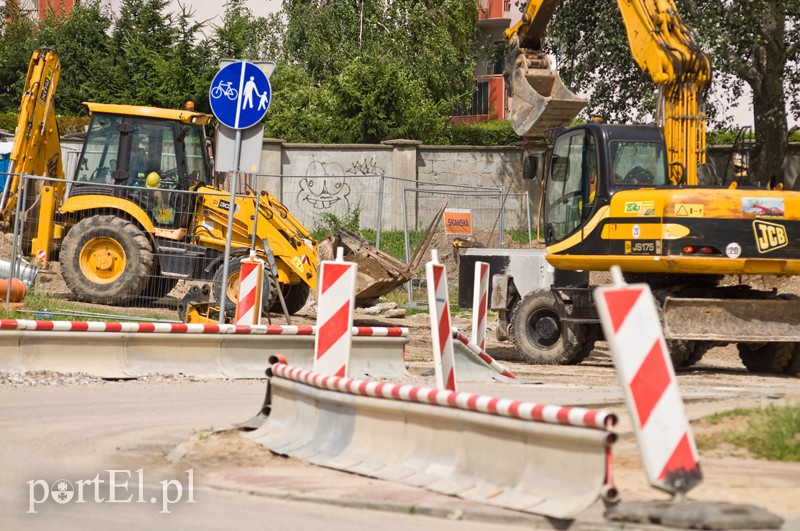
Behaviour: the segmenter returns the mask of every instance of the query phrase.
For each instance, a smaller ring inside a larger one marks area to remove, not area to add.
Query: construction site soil
[[[738,357],[735,345],[712,348],[695,366],[677,373],[681,388],[740,389],[733,399],[686,402],[695,437],[701,438],[726,430],[743,428],[742,420],[730,420],[715,424],[706,421],[708,414],[737,407],[800,404],[800,384],[797,377],[748,374]],[[704,484],[692,492],[692,498],[757,504],[785,517],[800,519],[800,464],[776,463],[757,458],[740,448],[724,444],[703,452],[702,457],[707,474]],[[534,366],[524,363],[510,343],[497,341],[494,334],[496,322],[489,321],[486,350],[519,378],[538,384],[561,384],[589,389],[617,385],[617,377],[606,343],[598,342],[594,351],[584,362],[575,366]],[[187,441],[185,458],[202,469],[217,469],[221,467],[275,466],[276,458],[251,441],[224,432]],[[412,374],[430,376],[433,366],[429,316],[424,313],[395,318],[369,315],[357,309],[356,324],[367,326],[393,326],[408,327],[410,336],[406,351],[406,359]],[[618,485],[623,486],[623,499],[666,499],[667,495],[654,490],[648,486],[633,435],[629,428],[615,445],[615,473]],[[53,298],[68,300],[74,299],[60,275],[56,262],[37,277],[36,289]],[[449,271],[451,289],[457,285],[457,255],[449,238],[434,238],[433,244]],[[760,289],[778,288],[780,292],[800,294],[800,279],[775,277],[744,279]],[[171,314],[191,284],[182,281],[169,295],[155,306],[160,313]],[[113,307],[83,304],[88,312],[94,308],[130,316],[151,314],[154,308]],[[292,320],[292,324],[315,324],[315,301],[310,301]],[[0,379],[0,385],[33,385],[38,377],[34,376]],[[471,332],[469,315],[457,313],[453,318],[453,324],[466,333]],[[56,385],[85,385],[83,379],[67,378],[63,380],[49,375]],[[607,283],[607,274],[594,274],[593,282]],[[188,385],[186,378],[156,380]],[[272,324],[284,324],[283,316],[271,315]],[[494,394],[501,396],[503,389],[499,383]],[[624,416],[624,406],[620,403],[616,408]],[[0,247],[0,256],[9,255]],[[794,439],[800,441],[800,434],[795,434]]]

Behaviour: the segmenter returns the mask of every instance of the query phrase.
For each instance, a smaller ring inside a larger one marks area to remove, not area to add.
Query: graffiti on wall
[[[305,176],[299,183],[300,190],[297,198],[299,205],[307,204],[318,210],[334,210],[347,213],[350,209],[350,198],[352,189],[348,181],[349,176],[384,175],[385,171],[379,166],[373,156],[368,160],[364,157],[352,163],[346,168],[337,162],[324,162],[313,160],[306,169]]]

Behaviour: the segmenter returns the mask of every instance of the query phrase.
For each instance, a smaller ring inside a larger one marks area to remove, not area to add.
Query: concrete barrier
[[[464,381],[489,381],[494,380],[506,383],[524,383],[519,380],[505,367],[467,337],[455,327],[452,330],[454,341],[454,348],[456,355],[456,365],[458,370],[459,378]]]
[[[131,378],[153,373],[176,374],[206,378],[222,377],[235,378],[263,378],[270,357],[280,351],[292,365],[312,368],[315,326],[244,326],[211,324],[86,322],[64,321],[0,320],[0,372],[15,372],[49,370],[63,372],[80,372],[103,378]],[[369,327],[353,327],[352,374],[359,377],[396,378],[404,376],[403,350],[408,340],[408,330],[403,328]]]
[[[474,394],[319,375],[303,369],[275,363],[269,383],[269,416],[262,426],[246,435],[276,453],[304,459],[316,464],[378,478],[406,483],[470,500],[562,519],[570,519],[604,496],[614,498],[617,491],[610,482],[611,446],[615,436],[609,431],[617,420],[610,412],[529,403]]]

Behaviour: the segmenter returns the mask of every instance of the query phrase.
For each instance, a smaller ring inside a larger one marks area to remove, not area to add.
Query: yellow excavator
[[[86,103],[91,119],[75,173],[66,181],[53,103],[60,74],[60,61],[54,50],[44,49],[33,52],[26,80],[10,162],[11,176],[0,200],[0,229],[10,231],[20,221],[23,253],[43,263],[58,259],[65,282],[79,300],[95,303],[121,305],[145,298],[157,299],[167,294],[180,279],[213,280],[217,300],[226,295],[229,310],[236,305],[241,259],[247,256],[253,241],[263,259],[272,253],[278,274],[266,273],[265,310],[282,311],[276,305],[278,286],[282,291],[287,311],[292,314],[301,308],[316,285],[317,265],[316,243],[306,228],[272,195],[264,191],[237,198],[231,207],[229,194],[214,184],[204,127],[212,117],[189,108],[180,110],[112,104]],[[227,280],[222,278],[229,209],[234,208],[231,261]],[[46,179],[21,179],[23,175],[41,176]]]
[[[711,80],[711,65],[671,0],[618,0],[633,57],[659,89],[658,121],[656,125],[615,125],[593,122],[567,127],[587,102],[568,91],[548,63],[542,44],[545,30],[560,0],[532,0],[526,4],[521,22],[506,31],[510,51],[507,67],[511,89],[511,118],[516,131],[523,136],[536,136],[551,128],[552,145],[543,155],[531,157],[530,172],[542,176],[543,190],[542,225],[548,262],[554,267],[552,287],[520,294],[506,286],[507,296],[492,304],[501,314],[500,336],[508,335],[525,358],[534,363],[580,363],[602,336],[592,298],[589,271],[606,271],[619,264],[628,280],[649,282],[659,305],[674,367],[686,367],[698,361],[710,346],[735,342],[746,369],[755,372],[800,374],[800,299],[773,289],[754,289],[741,276],[800,275],[800,193],[774,189],[698,185],[706,161],[704,95]]]

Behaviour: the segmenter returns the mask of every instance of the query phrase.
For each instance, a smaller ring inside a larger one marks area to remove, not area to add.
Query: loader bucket
[[[546,130],[569,125],[578,114],[588,103],[588,99],[577,96],[564,85],[556,71],[549,68],[530,67],[525,55],[521,54],[516,62],[511,75],[511,99],[510,114],[513,127],[516,133],[524,137],[543,136]]]
[[[385,295],[403,285],[411,279],[421,264],[435,231],[435,227],[440,223],[446,204],[438,212],[426,230],[421,241],[408,262],[408,264],[373,246],[359,234],[345,229],[340,229],[318,244],[317,250],[319,263],[325,260],[334,260],[337,247],[342,247],[345,261],[358,263],[358,274],[356,284],[356,306],[368,306],[374,304],[380,296]]]

